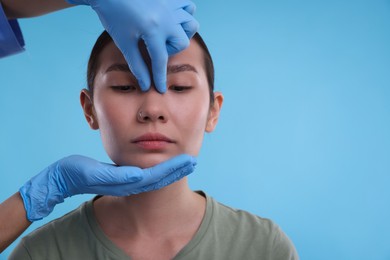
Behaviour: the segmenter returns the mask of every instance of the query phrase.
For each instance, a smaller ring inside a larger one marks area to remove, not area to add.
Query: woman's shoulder
[[[231,207],[217,201],[211,197],[206,195],[207,203],[210,204],[210,214],[212,214],[210,224],[211,230],[215,230],[215,235],[222,238],[227,241],[232,240],[230,243],[234,243],[234,241],[242,241],[243,247],[248,248],[253,247],[255,252],[261,251],[264,253],[273,255],[273,259],[298,259],[297,253],[293,244],[289,238],[273,220],[256,215],[248,211]],[[280,257],[274,255],[276,254],[280,255]]]
[[[88,204],[93,203],[90,201],[85,202],[75,209],[69,212],[63,216],[53,220],[42,226],[38,228],[25,237],[24,238],[25,240],[36,239],[41,237],[45,237],[56,236],[57,233],[64,235],[65,234],[71,232],[82,223],[87,221],[87,212]]]
[[[10,259],[22,259],[16,256],[29,254],[31,259],[50,259],[50,256],[58,255],[57,248],[77,248],[88,233],[85,229],[88,229],[87,216],[86,210],[87,211],[88,204],[93,202],[85,202],[76,209],[57,219],[51,221],[35,230],[21,239],[20,243],[16,247],[12,253]]]
[[[241,226],[246,226],[260,228],[262,232],[269,233],[278,232],[280,229],[278,225],[273,221],[271,219],[262,217],[245,210],[229,206],[223,203],[217,201],[217,200],[206,194],[205,195],[207,200],[207,204],[209,204],[211,210],[214,217],[218,219],[219,222],[228,222],[233,225],[243,227]]]

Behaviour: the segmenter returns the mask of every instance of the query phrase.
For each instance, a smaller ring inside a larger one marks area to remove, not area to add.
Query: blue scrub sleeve
[[[24,47],[25,43],[18,23],[16,19],[8,20],[6,16],[0,2],[0,58],[14,54],[24,51]]]

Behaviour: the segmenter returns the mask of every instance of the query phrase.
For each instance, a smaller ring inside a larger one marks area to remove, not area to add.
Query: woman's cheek
[[[186,129],[187,149],[186,149],[189,154],[193,155],[197,155],[202,145],[203,140],[205,131],[205,128],[207,120],[207,114],[205,111],[202,113],[198,113],[191,117],[191,121],[187,126],[183,126],[182,130],[183,129]]]

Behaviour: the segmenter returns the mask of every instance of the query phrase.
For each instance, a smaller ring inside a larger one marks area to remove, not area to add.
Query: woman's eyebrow
[[[167,70],[167,74],[173,73],[177,73],[187,71],[191,71],[197,73],[198,73],[195,67],[189,64],[180,64],[176,65],[168,65]]]
[[[168,65],[167,70],[167,74],[183,72],[187,71],[191,71],[197,73],[199,73],[198,72],[195,67],[189,64],[179,64],[175,65]],[[107,73],[113,71],[131,72],[128,66],[128,64],[116,63],[111,65],[106,69],[105,73]]]
[[[106,69],[105,73],[107,73],[111,71],[116,71],[131,72],[128,66],[128,64],[124,64],[116,63],[111,65]]]

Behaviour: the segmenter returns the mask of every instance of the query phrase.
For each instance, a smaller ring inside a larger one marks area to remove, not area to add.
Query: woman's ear
[[[80,102],[84,112],[85,117],[91,129],[97,130],[99,127],[96,117],[92,98],[90,93],[87,89],[83,89],[80,94]]]
[[[222,106],[223,100],[224,99],[222,93],[220,92],[214,92],[214,102],[210,109],[209,114],[209,115],[206,126],[206,132],[210,133],[211,132],[214,130],[217,124],[219,118],[220,112]]]

